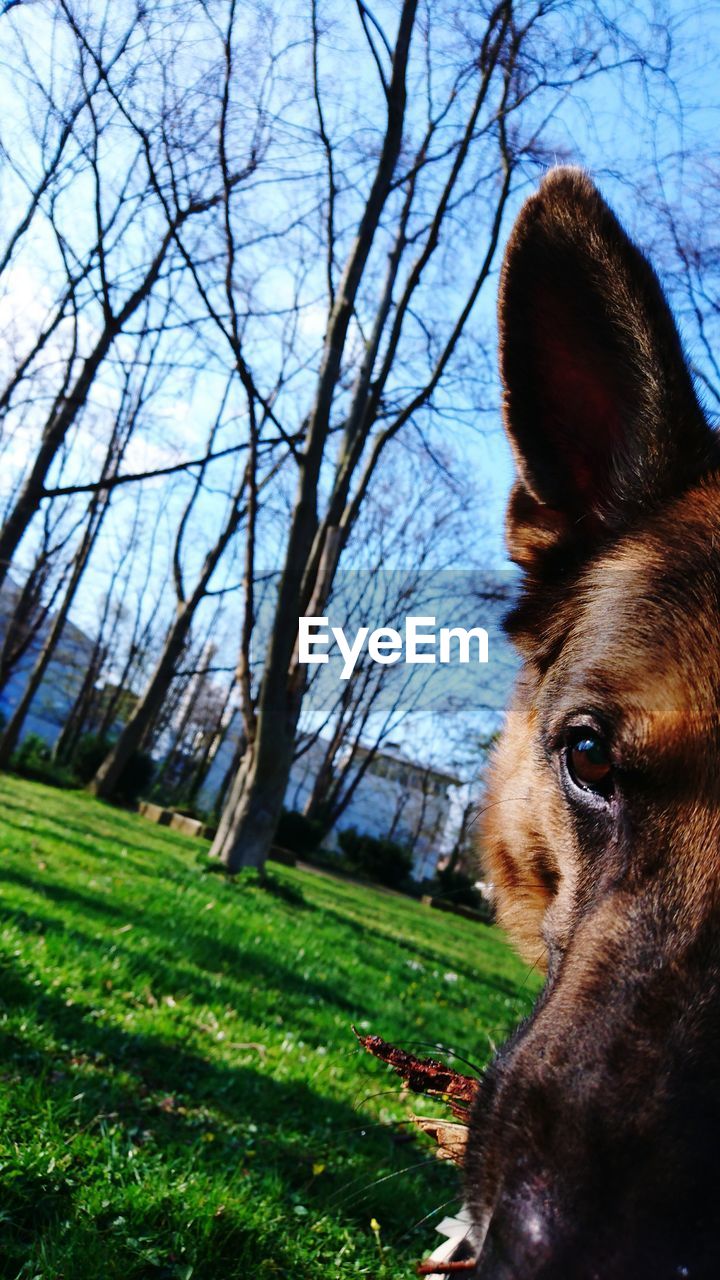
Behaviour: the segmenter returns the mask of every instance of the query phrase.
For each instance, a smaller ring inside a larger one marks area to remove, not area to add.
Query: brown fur
[[[500,919],[529,963],[545,965],[549,978],[536,1010],[487,1072],[476,1107],[465,1167],[480,1280],[663,1280],[681,1276],[706,1280],[720,1273],[720,757],[720,453],[699,407],[671,315],[655,276],[584,174],[564,169],[553,171],[521,213],[508,246],[501,287],[500,322],[506,425],[519,468],[507,518],[510,551],[525,571],[525,592],[508,626],[525,664],[490,775],[482,843],[488,872],[496,887]],[[606,796],[577,785],[568,762],[576,726],[598,734],[612,758],[612,786]]]

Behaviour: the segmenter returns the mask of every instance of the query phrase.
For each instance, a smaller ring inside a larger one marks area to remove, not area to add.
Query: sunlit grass
[[[423,1103],[402,1097],[392,1076],[356,1047],[351,1022],[406,1046],[442,1041],[479,1065],[529,1006],[537,985],[494,930],[429,910],[414,902],[327,876],[273,868],[270,891],[249,875],[232,882],[200,871],[202,844],[87,798],[2,776],[0,790],[0,1276],[73,1280],[212,1277],[410,1277],[414,1260],[433,1244],[435,1216],[416,1227],[435,1207],[456,1203],[457,1173],[434,1159],[430,1147],[396,1124]]]

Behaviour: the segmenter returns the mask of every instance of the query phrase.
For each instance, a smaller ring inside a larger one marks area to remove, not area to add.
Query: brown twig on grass
[[[460,1164],[464,1155],[467,1136],[467,1121],[469,1109],[480,1085],[479,1078],[462,1075],[438,1060],[430,1058],[420,1059],[374,1035],[360,1035],[353,1025],[352,1030],[360,1044],[373,1056],[388,1064],[400,1077],[407,1088],[414,1092],[441,1096],[449,1105],[453,1114],[461,1124],[414,1116],[414,1123],[437,1142],[439,1157]],[[430,1259],[416,1266],[418,1276],[449,1275],[473,1271],[477,1264],[477,1259],[454,1261],[434,1261]]]
[[[353,1026],[353,1031],[361,1045],[373,1056],[387,1063],[396,1072],[411,1091],[441,1096],[446,1099],[455,1117],[460,1120],[466,1120],[469,1109],[481,1082],[475,1077],[464,1076],[446,1065],[432,1058],[420,1059],[401,1049],[391,1045],[375,1035],[360,1035]]]
[[[459,1261],[435,1262],[431,1260],[417,1265],[416,1271],[419,1276],[431,1276],[437,1274],[455,1274],[470,1271],[476,1267],[477,1263],[477,1259],[467,1259]]]

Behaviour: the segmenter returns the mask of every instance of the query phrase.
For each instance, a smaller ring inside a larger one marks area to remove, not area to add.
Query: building
[[[359,748],[352,768],[360,768],[370,753],[370,759],[348,805],[324,843],[329,849],[338,848],[338,832],[351,827],[377,838],[389,838],[409,847],[413,851],[415,879],[422,880],[433,875],[439,858],[448,853],[456,834],[458,806],[453,803],[453,793],[461,784],[453,775],[412,760],[393,743],[378,751]],[[327,746],[326,740],[320,736],[295,760],[285,798],[287,809],[303,810],[311,794],[313,783],[321,766]],[[237,716],[212,761],[199,796],[199,802],[206,808],[212,807],[232,762],[238,739],[239,721]]]
[[[66,620],[60,640],[51,659],[42,682],[32,703],[22,731],[23,738],[30,734],[36,734],[52,745],[60,732],[76,699],[92,656],[93,641],[70,620]],[[27,648],[13,668],[5,686],[0,691],[0,715],[7,721],[17,705],[52,623],[52,615],[47,615],[31,639]],[[6,579],[0,591],[0,649],[4,643],[8,619],[12,618],[21,590],[11,579]]]
[[[358,748],[345,785],[351,781],[355,769],[363,772],[350,801],[324,843],[330,848],[338,848],[338,832],[351,827],[377,838],[388,838],[408,847],[413,852],[413,876],[420,881],[434,874],[439,858],[448,853],[457,833],[457,789],[461,785],[454,776],[410,759],[393,743],[382,749]],[[22,737],[35,733],[52,746],[66,722],[93,657],[93,641],[68,619],[25,722]],[[209,767],[196,801],[208,811],[215,806],[236,759],[241,731],[241,718],[235,713],[225,734],[213,745]],[[303,810],[328,747],[325,739],[318,736],[293,765],[286,796],[287,808]],[[0,692],[0,714],[7,720],[18,703],[53,619],[46,616]],[[19,595],[19,588],[8,580],[0,593],[0,649]],[[120,718],[130,710],[136,698],[128,691],[122,692]],[[115,691],[108,684],[99,694],[100,704]]]
[[[388,837],[410,848],[413,854],[413,878],[420,881],[435,875],[438,859],[451,847],[453,835],[453,791],[461,785],[459,780],[451,774],[412,760],[392,743],[387,748],[375,752],[347,808],[338,820],[338,830],[354,827],[359,831],[378,837]],[[361,747],[356,756],[358,767],[369,752]]]

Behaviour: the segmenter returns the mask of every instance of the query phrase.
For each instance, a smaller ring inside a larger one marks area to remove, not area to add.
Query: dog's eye
[[[569,774],[576,786],[607,797],[612,779],[613,769],[610,754],[607,746],[599,734],[591,730],[579,728],[572,731],[566,750],[566,761]]]

